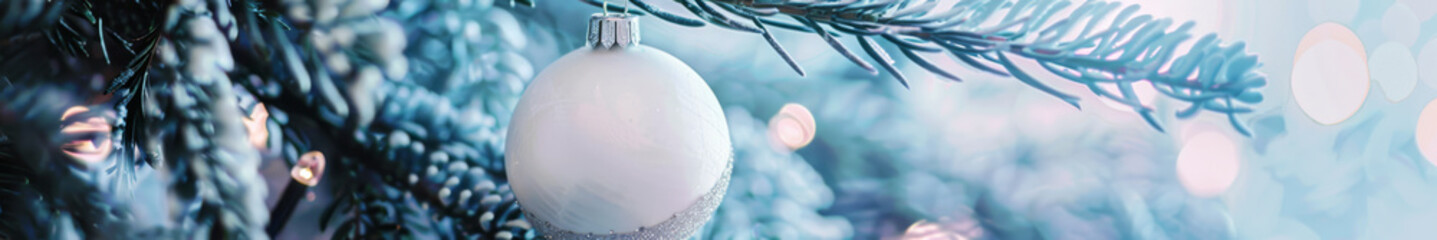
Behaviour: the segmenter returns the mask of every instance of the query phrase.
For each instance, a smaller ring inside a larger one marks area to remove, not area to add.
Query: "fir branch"
[[[0,88],[0,99],[8,100],[0,103],[0,147],[0,222],[0,235],[22,239],[50,238],[95,237],[126,233],[131,220],[127,205],[110,198],[107,193],[115,191],[110,185],[102,185],[97,178],[114,178],[113,169],[104,169],[82,166],[61,155],[57,143],[62,141],[59,118],[63,109],[74,104],[66,97],[69,86],[60,87],[49,84],[24,84]]]
[[[67,5],[68,1],[26,0],[10,0],[0,4],[0,36],[4,36],[7,38],[15,36],[20,36],[24,33],[50,28],[59,17]]]
[[[440,129],[458,129],[460,133],[478,129],[471,127],[444,125],[465,123],[456,119],[457,115],[423,115],[436,111],[428,107],[448,105],[438,96],[414,85],[389,85],[379,89],[389,89],[391,97],[401,91],[412,96],[404,98],[392,98],[380,108],[385,109],[407,109],[376,117],[382,121],[368,129],[349,132],[323,121],[314,121],[322,129],[330,129],[320,132],[335,140],[338,148],[361,151],[342,155],[349,158],[335,165],[335,172],[356,179],[340,188],[346,189],[321,217],[325,227],[337,215],[349,216],[336,230],[336,235],[360,238],[376,233],[373,229],[403,229],[414,231],[426,230],[426,225],[438,226],[423,232],[395,232],[379,231],[385,234],[457,236],[483,236],[493,238],[502,235],[521,236],[531,231],[519,213],[517,203],[507,185],[501,182],[503,168],[493,164],[502,163],[502,156],[496,155],[497,150],[485,144],[466,140],[466,136],[445,134],[446,137],[430,133]],[[324,111],[322,106],[302,106],[296,99],[283,98],[265,101],[278,112],[314,112],[315,107]],[[297,128],[299,119],[323,118],[312,114],[287,115],[288,120],[283,128]],[[292,153],[308,147],[297,145],[286,145],[286,158],[293,158]],[[415,214],[423,221],[397,220]],[[391,209],[382,213],[370,212],[371,208]],[[428,125],[436,117],[443,125]],[[383,195],[374,195],[374,189],[385,189]],[[414,213],[399,214],[394,211],[418,211]]]
[[[796,72],[804,76],[801,68],[772,37],[765,25],[777,25],[773,18],[784,16],[795,19],[806,27],[802,32],[814,32],[845,57],[867,70],[876,73],[873,67],[856,56],[822,26],[853,35],[868,55],[907,88],[907,81],[872,37],[880,36],[912,62],[941,77],[956,81],[961,78],[934,65],[916,52],[942,52],[977,70],[1015,79],[1079,108],[1077,97],[1057,90],[1036,79],[1015,64],[1013,57],[1032,59],[1048,71],[1093,90],[1095,94],[1130,106],[1154,128],[1164,131],[1151,109],[1138,101],[1130,85],[1139,82],[1151,82],[1165,96],[1192,104],[1189,108],[1176,112],[1177,118],[1188,118],[1203,110],[1226,115],[1235,129],[1245,135],[1250,134],[1235,115],[1252,111],[1248,106],[1263,100],[1257,89],[1265,85],[1265,76],[1256,70],[1260,66],[1255,56],[1245,53],[1243,43],[1222,44],[1211,34],[1200,39],[1184,54],[1175,49],[1190,38],[1191,22],[1172,28],[1172,20],[1137,14],[1138,6],[1100,1],[1087,1],[1074,8],[1071,14],[1062,18],[1055,16],[1073,4],[1065,0],[965,0],[954,3],[947,12],[933,12],[937,0],[853,0],[849,1],[745,0],[678,0],[689,12],[710,22],[729,28],[760,33]],[[680,17],[639,0],[632,0],[640,11],[653,13],[660,19],[685,26],[702,26],[691,19]],[[758,27],[747,27],[712,9],[711,4],[743,17]],[[1122,91],[1113,93],[1102,90],[1104,86],[1114,86]],[[1109,26],[1100,26],[1099,22],[1111,22]]]
[[[44,237],[44,232],[36,231],[41,225],[37,219],[43,218],[44,211],[35,211],[35,205],[44,204],[34,196],[39,194],[30,183],[35,171],[25,165],[19,157],[13,143],[6,134],[0,133],[0,238],[11,239],[35,239]],[[0,87],[0,92],[6,90]]]
[[[337,6],[292,5],[287,2],[251,8],[237,17],[241,26],[260,27],[243,48],[255,51],[236,51],[236,59],[241,63],[238,75],[267,76],[240,83],[269,108],[276,127],[270,136],[282,136],[278,146],[289,161],[314,148],[310,140],[348,151],[330,154],[332,176],[349,177],[337,186],[345,191],[327,207],[320,220],[326,228],[339,221],[335,237],[365,238],[374,235],[503,238],[533,238],[533,234],[520,214],[516,203],[503,180],[502,155],[497,153],[495,134],[487,133],[503,128],[492,121],[477,121],[460,116],[454,99],[473,99],[472,93],[495,99],[513,98],[492,103],[482,102],[487,110],[517,99],[518,88],[504,87],[513,92],[456,91],[490,87],[496,83],[522,86],[522,81],[533,74],[525,59],[505,49],[523,47],[522,35],[508,35],[511,26],[483,26],[491,32],[476,33],[477,27],[443,28],[452,11],[483,12],[488,6],[463,5],[459,3],[421,1],[389,12],[374,13],[380,9],[345,8],[336,18],[320,17],[319,11]],[[501,44],[484,46],[476,36],[492,38]],[[498,10],[479,16],[502,20]],[[454,89],[455,97],[431,89]],[[460,19],[461,26],[477,24],[468,19]],[[405,46],[411,43],[425,44],[439,42],[433,45]],[[297,23],[293,29],[283,27],[290,22]],[[287,13],[283,15],[269,15],[269,11]],[[438,25],[439,27],[401,27]],[[409,35],[410,39],[392,37]],[[483,75],[473,74],[481,68]]]
[[[182,206],[177,209],[195,209],[172,213],[175,221],[183,223],[176,226],[183,238],[228,238],[265,239],[264,227],[268,219],[263,197],[264,185],[258,174],[259,158],[246,139],[232,86],[227,73],[233,69],[234,64],[224,26],[231,26],[227,1],[192,1],[185,5],[168,6],[173,14],[167,16],[163,37],[153,49],[160,77],[144,84],[154,88],[152,92],[159,101],[156,107],[168,113],[150,126],[160,130],[157,135],[165,136],[160,168],[175,176],[170,194]]]

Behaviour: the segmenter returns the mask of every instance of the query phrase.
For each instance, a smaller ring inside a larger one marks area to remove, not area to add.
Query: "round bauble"
[[[522,95],[511,122],[506,145],[506,170],[510,183],[522,209],[542,235],[560,238],[687,238],[707,220],[717,206],[726,187],[732,152],[727,125],[718,101],[703,79],[680,60],[658,49],[636,44],[607,47],[601,44],[592,44],[563,56],[541,72]]]

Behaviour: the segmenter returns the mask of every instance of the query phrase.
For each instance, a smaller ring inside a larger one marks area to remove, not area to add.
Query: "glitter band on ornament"
[[[548,239],[688,239],[710,219],[722,201],[727,189],[733,168],[733,159],[731,158],[728,163],[720,178],[709,192],[700,197],[694,204],[672,216],[668,219],[654,225],[640,228],[629,232],[616,232],[612,231],[608,234],[580,233],[561,229],[548,222],[537,217],[528,212],[524,212],[524,215],[538,231],[547,234],[541,237]]]

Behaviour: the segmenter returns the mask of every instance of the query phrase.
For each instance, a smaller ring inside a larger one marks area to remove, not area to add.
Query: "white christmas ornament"
[[[660,50],[639,44],[637,18],[626,15],[595,14],[590,20],[587,46],[563,56],[540,73],[522,95],[511,122],[506,145],[506,171],[513,190],[529,221],[546,237],[565,239],[581,238],[666,239],[688,238],[710,218],[727,187],[732,151],[727,124],[717,99],[701,77],[680,60]]]

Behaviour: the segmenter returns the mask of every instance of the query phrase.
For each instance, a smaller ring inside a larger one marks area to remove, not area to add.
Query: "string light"
[[[111,128],[109,120],[102,116],[90,116],[86,114],[92,111],[88,107],[80,106],[74,106],[65,110],[60,119],[62,127],[60,133],[63,142],[60,148],[65,156],[78,163],[85,164],[94,164],[102,162],[108,158],[113,149],[110,137]]]
[[[311,151],[301,156],[291,171],[291,176],[295,181],[308,186],[315,186],[322,178],[324,171],[325,159],[324,154],[318,151]]]
[[[263,149],[267,148],[268,136],[268,129],[267,127],[269,114],[264,104],[257,104],[251,112],[250,115],[241,120],[248,133],[249,142],[255,147],[259,149]]]
[[[302,179],[312,179],[313,177],[313,173],[311,169],[309,168],[301,168],[299,174],[299,178]]]

